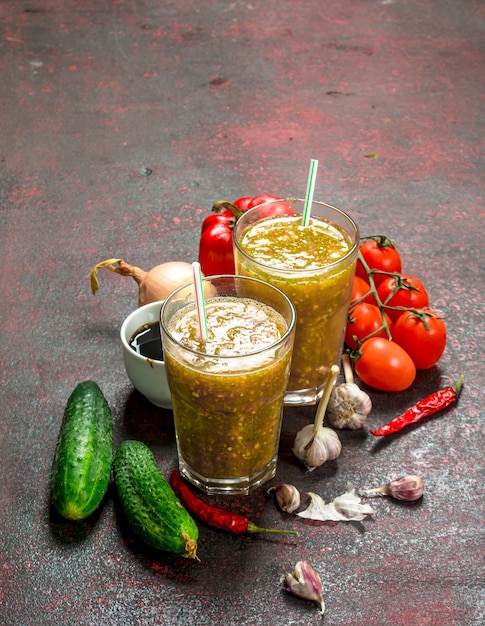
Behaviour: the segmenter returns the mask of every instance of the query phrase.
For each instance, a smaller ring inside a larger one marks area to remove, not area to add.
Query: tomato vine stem
[[[378,246],[381,247],[385,247],[394,246],[393,242],[389,239],[389,237],[383,234],[374,234],[376,235],[361,236],[360,239],[361,241],[374,240],[376,241]]]
[[[422,320],[427,331],[429,329],[426,318],[435,316],[422,309],[418,309],[401,306],[391,306],[386,303],[401,289],[406,289],[410,291],[420,291],[415,287],[404,282],[400,273],[371,269],[360,251],[358,253],[358,260],[362,265],[367,275],[369,283],[369,290],[353,302],[349,311],[348,317],[348,321],[353,322],[352,311],[354,307],[364,301],[371,295],[372,295],[380,312],[382,322],[381,326],[368,335],[360,339],[354,336],[358,348],[347,351],[352,360],[357,359],[361,353],[360,348],[363,343],[383,330],[385,331],[388,339],[392,341],[392,335],[386,318],[385,311],[388,310],[408,312]],[[396,284],[384,303],[381,299],[377,291],[374,279],[374,274],[395,278]],[[362,240],[379,238],[381,241],[390,243],[382,243],[379,245],[393,245],[385,235],[374,235],[372,236],[361,237]]]

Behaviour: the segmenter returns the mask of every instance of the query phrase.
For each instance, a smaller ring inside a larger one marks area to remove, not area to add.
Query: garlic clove
[[[390,482],[385,485],[387,494],[396,499],[408,501],[413,501],[422,497],[424,489],[424,481],[419,475],[410,475],[409,476],[405,476]]]
[[[320,612],[323,616],[325,609],[325,604],[323,598],[321,578],[308,561],[297,561],[293,573],[287,573],[283,579],[283,583],[286,590],[300,598],[316,602],[320,607]]]
[[[394,480],[380,487],[367,490],[359,490],[359,494],[366,495],[377,493],[381,493],[402,501],[415,501],[422,497],[424,489],[424,480],[418,475],[407,475]]]
[[[324,440],[320,437],[316,436],[313,440],[309,446],[305,451],[305,457],[303,460],[308,469],[312,470],[324,464],[329,458],[327,447]]]
[[[283,484],[268,489],[267,493],[274,492],[276,497],[276,500],[280,509],[288,513],[292,513],[298,509],[300,505],[300,494],[297,488],[292,485],[283,483]]]
[[[335,460],[341,455],[342,445],[338,435],[335,431],[327,427],[323,427],[320,432],[320,436],[325,442],[327,448],[328,460]]]
[[[293,451],[296,457],[301,460],[304,461],[306,457],[306,451],[313,441],[315,436],[313,424],[308,424],[301,429],[297,434],[294,443]]]

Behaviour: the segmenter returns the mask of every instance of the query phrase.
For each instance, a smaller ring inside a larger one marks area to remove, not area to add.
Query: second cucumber
[[[126,440],[121,443],[115,455],[113,466],[114,479],[123,510],[133,530],[148,544],[159,549],[192,558],[198,559],[196,552],[199,532],[194,520],[182,505],[168,483],[163,477],[158,468],[155,457],[149,448],[142,441]]]

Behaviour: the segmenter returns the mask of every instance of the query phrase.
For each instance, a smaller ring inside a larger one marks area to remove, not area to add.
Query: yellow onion
[[[111,258],[96,264],[90,272],[91,288],[93,295],[99,290],[99,283],[97,277],[97,270],[101,268],[106,268],[116,273],[126,276],[130,276],[137,282],[139,289],[138,306],[142,306],[149,303],[163,300],[178,287],[192,281],[193,277],[192,267],[190,263],[177,261],[173,261],[160,264],[147,271],[126,263],[121,259]]]

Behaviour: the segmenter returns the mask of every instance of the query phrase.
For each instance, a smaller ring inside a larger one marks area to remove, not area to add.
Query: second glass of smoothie
[[[266,482],[275,475],[285,392],[289,377],[295,326],[295,310],[289,298],[278,289],[257,279],[227,275],[203,279],[207,325],[207,339],[201,338],[193,284],[186,285],[173,292],[165,301],[161,310],[161,330],[167,376],[171,394],[180,470],[184,477],[207,493],[247,494],[251,489]]]
[[[270,202],[248,210],[237,221],[234,230],[234,249],[236,273],[261,279],[277,287],[291,299],[297,311],[297,323],[290,379],[285,397],[285,403],[289,405],[315,404],[321,396],[331,366],[339,363],[351,294],[359,241],[358,228],[352,219],[342,211],[323,202],[313,201],[308,226],[302,226],[303,200],[292,200],[288,202],[288,215],[272,215]],[[281,213],[281,201],[276,204]]]

